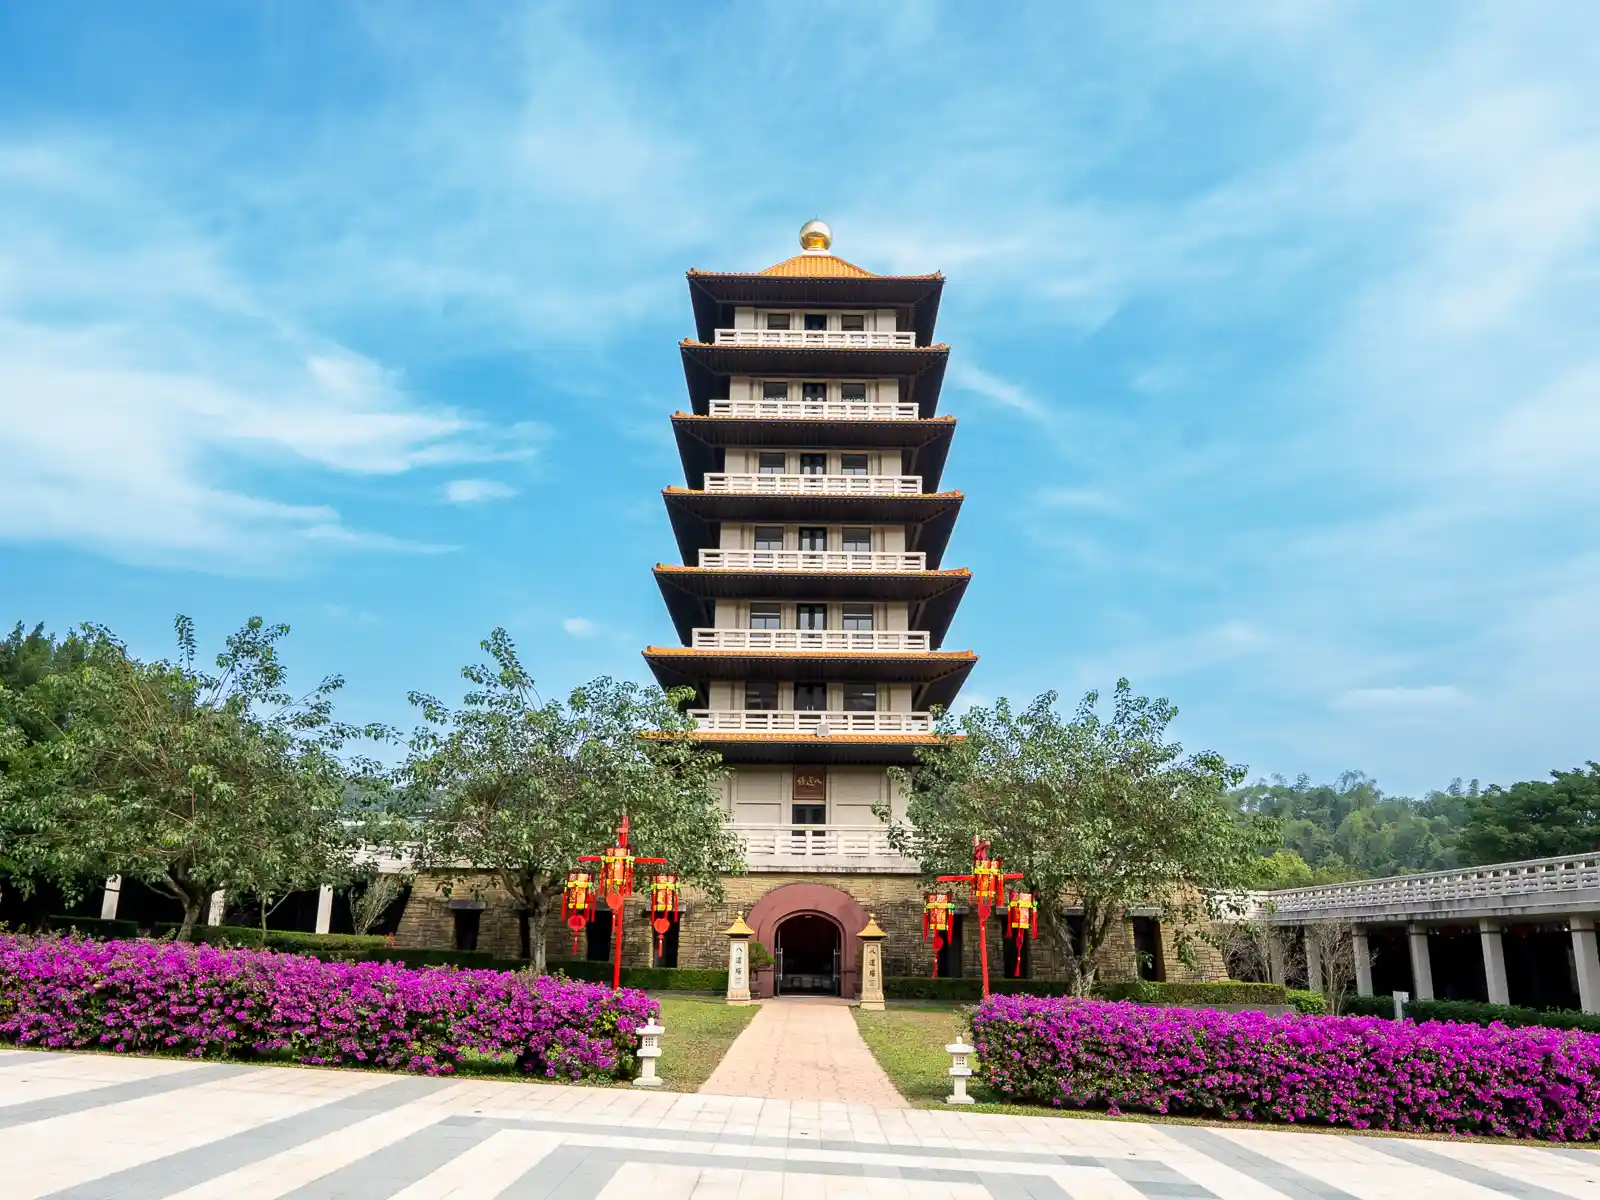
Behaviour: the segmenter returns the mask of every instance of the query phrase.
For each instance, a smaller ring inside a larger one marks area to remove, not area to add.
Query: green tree
[[[1075,992],[1086,995],[1096,982],[1096,957],[1112,927],[1130,908],[1158,904],[1174,922],[1180,957],[1193,964],[1196,940],[1218,914],[1225,894],[1253,884],[1261,849],[1278,835],[1271,819],[1240,816],[1224,793],[1244,775],[1214,752],[1189,755],[1165,734],[1177,711],[1167,700],[1135,696],[1127,680],[1117,681],[1109,719],[1100,717],[1098,693],[1088,692],[1070,721],[1056,712],[1056,693],[1045,693],[1019,713],[1005,701],[940,720],[940,744],[919,753],[916,770],[896,773],[909,795],[905,820],[890,828],[895,847],[918,859],[925,875],[964,872],[970,865],[974,835],[986,841],[1040,898],[1041,929],[1055,941]],[[1068,909],[1081,909],[1081,923]]]
[[[720,875],[741,869],[737,839],[725,826],[720,787],[722,761],[688,736],[694,725],[679,708],[688,696],[601,678],[572,691],[566,702],[540,700],[505,630],[497,628],[481,645],[490,660],[463,668],[462,675],[472,686],[458,710],[417,692],[410,695],[427,723],[415,732],[398,783],[414,821],[410,851],[419,870],[446,871],[466,864],[495,876],[525,915],[532,968],[544,971],[547,920],[578,857],[609,847],[624,811],[631,822],[631,844],[640,855],[665,856],[680,878],[720,897]]]
[[[1585,768],[1551,772],[1551,780],[1521,781],[1506,788],[1491,786],[1477,797],[1457,842],[1463,859],[1471,865],[1584,853],[1600,849],[1600,764],[1590,761]]]
[[[53,878],[70,888],[78,879],[116,874],[142,881],[183,905],[180,939],[191,940],[212,890],[267,895],[335,880],[350,869],[361,832],[344,800],[349,771],[337,754],[352,739],[386,734],[378,727],[357,728],[333,720],[332,697],[343,681],[329,677],[304,696],[291,696],[276,646],[289,629],[254,618],[227,640],[213,673],[197,669],[194,624],[182,615],[175,622],[181,656],[177,662],[137,660],[106,628],[89,626],[80,633],[85,653],[73,670],[44,675],[12,699],[22,728],[34,722],[49,735],[15,748],[0,795],[0,826],[12,836],[12,853],[31,876]],[[375,765],[357,760],[354,770],[372,772]]]

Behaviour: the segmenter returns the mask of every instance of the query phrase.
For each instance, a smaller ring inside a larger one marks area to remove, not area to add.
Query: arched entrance
[[[848,998],[858,997],[861,945],[858,933],[866,925],[868,914],[865,908],[849,894],[836,887],[810,882],[797,882],[778,886],[760,897],[746,915],[747,922],[756,932],[756,939],[776,956],[778,927],[796,916],[811,915],[829,920],[841,934],[838,995]]]
[[[820,995],[841,995],[843,930],[833,920],[815,913],[802,913],[785,918],[777,927],[774,952],[776,990],[779,995],[807,994]]]

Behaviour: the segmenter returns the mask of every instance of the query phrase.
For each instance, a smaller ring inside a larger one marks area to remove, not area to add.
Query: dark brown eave
[[[723,470],[723,450],[728,447],[839,447],[855,449],[900,448],[903,452],[901,473],[921,476],[928,491],[937,491],[957,422],[952,416],[923,420],[843,420],[790,418],[698,416],[679,412],[671,418],[689,488],[702,488],[704,473]]]
[[[726,521],[783,523],[809,521],[823,523],[888,522],[906,526],[906,552],[926,552],[928,566],[936,570],[954,527],[964,496],[955,491],[894,496],[715,492],[669,488],[662,492],[685,564],[698,562],[698,550],[718,547],[720,524]]]
[[[922,418],[935,416],[949,352],[948,346],[885,348],[782,347],[721,345],[685,340],[679,345],[693,413],[708,414],[710,399],[728,397],[727,379],[733,375],[802,378],[895,378],[902,381],[901,396],[917,405]]]
[[[972,652],[834,652],[697,650],[673,647],[648,647],[642,654],[663,689],[686,686],[700,688],[715,680],[761,680],[770,681],[817,680],[914,684],[912,707],[918,711],[950,706],[978,659]]]
[[[857,307],[894,308],[902,312],[907,328],[914,330],[921,346],[932,342],[944,280],[944,275],[805,278],[791,275],[704,272],[691,269],[687,274],[698,335],[702,341],[711,341],[716,328],[733,327],[733,308],[740,306],[771,307]]]
[[[966,569],[916,572],[831,572],[719,570],[660,564],[653,571],[677,632],[686,646],[691,640],[693,629],[716,626],[716,600],[877,601],[905,601],[909,609],[908,629],[928,631],[934,649],[942,644],[972,575]]]
[[[729,733],[700,731],[691,735],[696,743],[718,751],[728,765],[791,764],[820,765],[915,765],[919,748],[936,746],[942,740],[935,734],[837,734],[820,736],[806,733],[770,734]]]

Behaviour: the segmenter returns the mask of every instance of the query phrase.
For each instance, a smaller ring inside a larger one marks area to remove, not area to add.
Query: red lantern
[[[1016,949],[1016,974],[1020,979],[1022,972],[1022,948],[1025,935],[1032,939],[1037,939],[1037,902],[1032,892],[1016,892],[1010,896],[1007,903],[1006,932],[1014,938]]]
[[[664,946],[664,935],[679,918],[680,889],[677,874],[659,874],[652,877],[650,888],[650,906],[651,924],[657,935],[656,955],[659,960]]]
[[[561,918],[573,933],[573,954],[577,953],[579,935],[589,921],[593,919],[595,908],[595,887],[592,875],[588,871],[574,870],[568,873],[562,896]]]
[[[632,894],[635,857],[625,845],[617,845],[606,850],[602,857],[601,882],[608,908],[615,911],[620,909],[625,898]]]
[[[925,893],[924,914],[924,941],[932,943],[934,953],[932,977],[937,977],[938,953],[949,940],[953,919],[953,901],[950,893],[939,891]]]

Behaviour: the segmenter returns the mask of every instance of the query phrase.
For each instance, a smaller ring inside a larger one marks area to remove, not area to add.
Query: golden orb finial
[[[803,251],[811,253],[826,253],[831,246],[833,239],[831,228],[824,222],[819,219],[814,219],[807,222],[801,227],[799,238]]]

